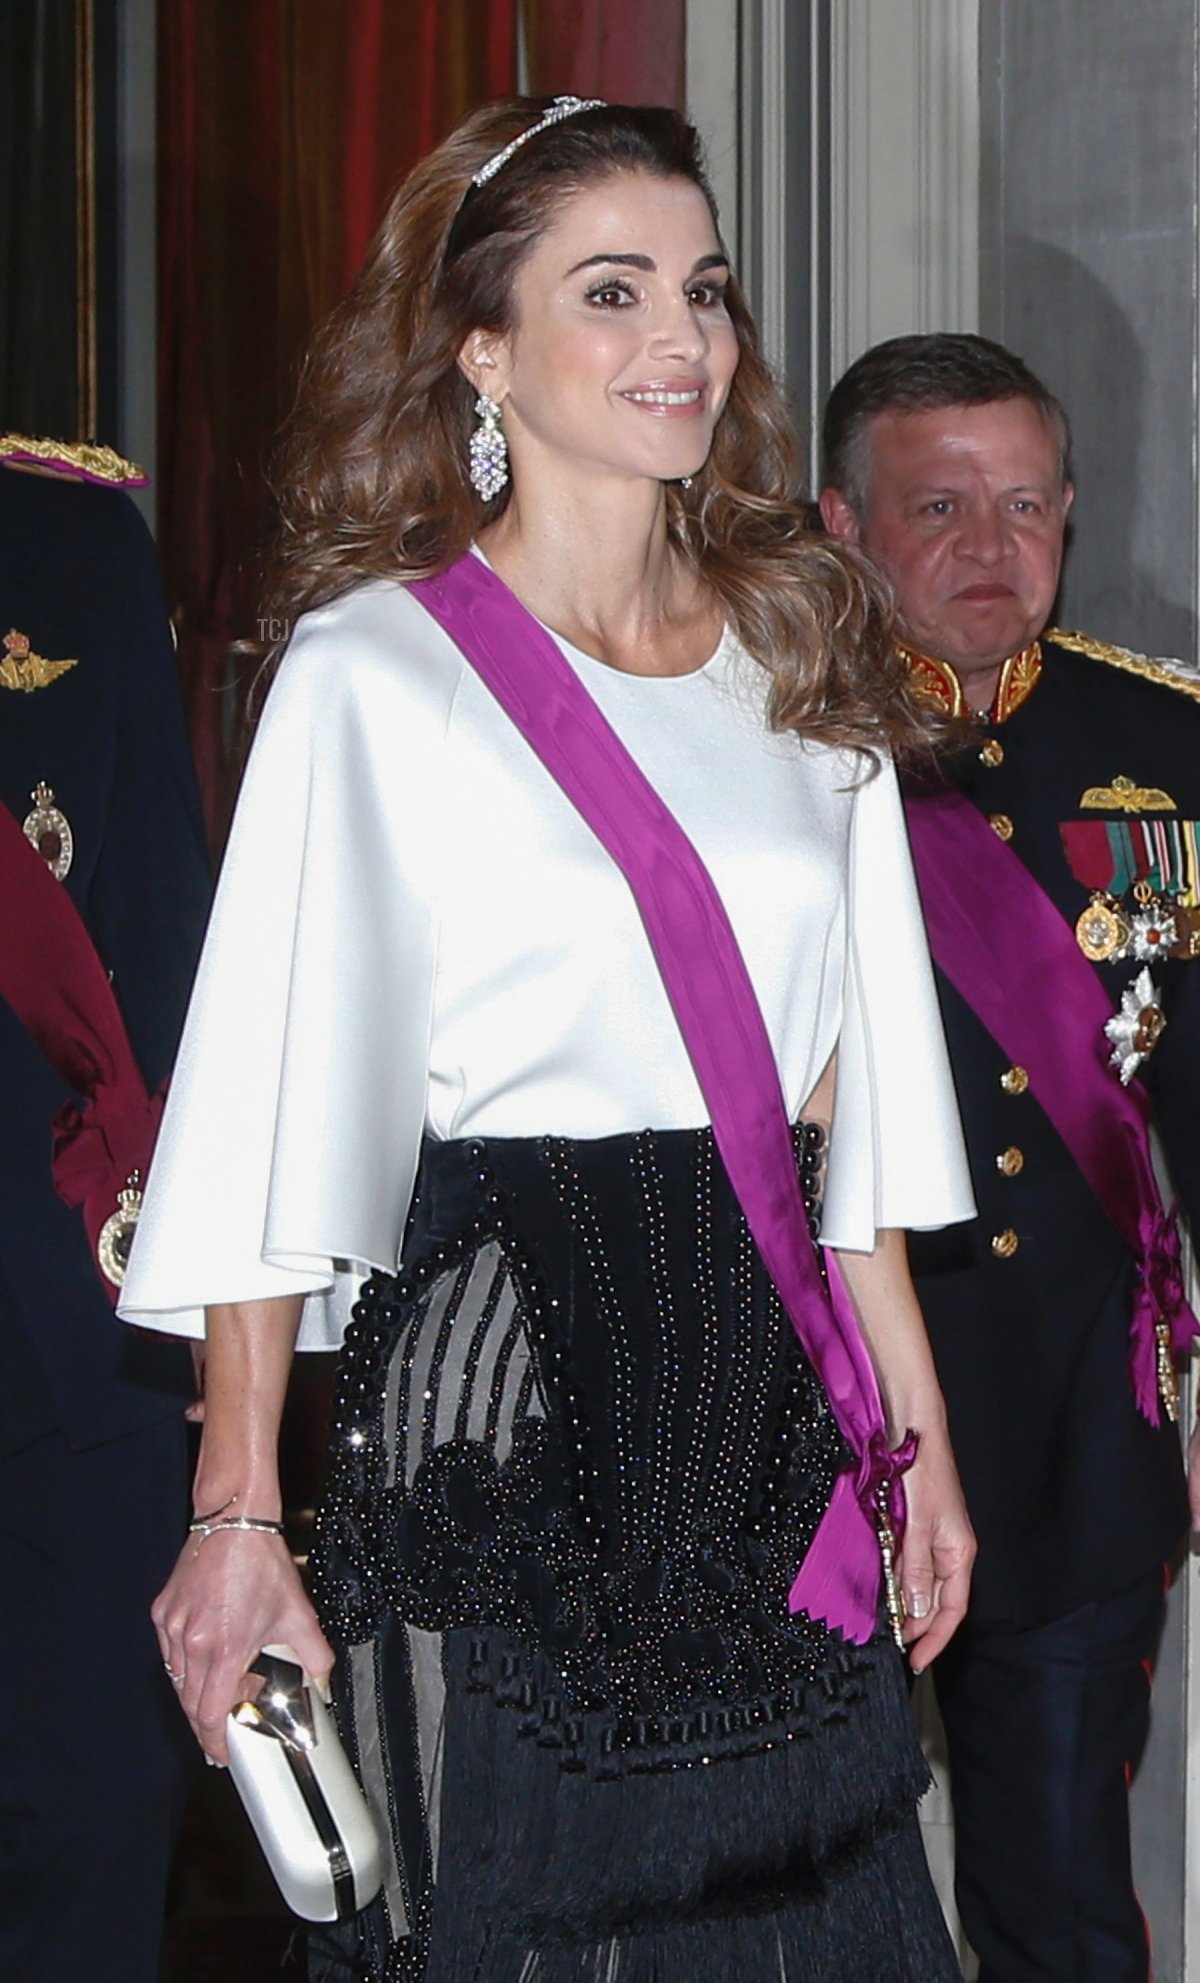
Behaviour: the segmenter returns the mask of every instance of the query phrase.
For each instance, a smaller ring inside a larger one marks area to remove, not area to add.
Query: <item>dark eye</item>
[[[926,513],[936,517],[945,517],[951,513],[952,505],[951,498],[939,498],[931,500],[926,506]]]
[[[586,301],[603,309],[619,309],[627,307],[635,301],[632,289],[628,283],[617,279],[609,278],[595,284],[586,291]]]
[[[726,298],[726,283],[705,281],[691,285],[687,291],[688,301],[693,307],[701,309],[717,309],[724,306]]]

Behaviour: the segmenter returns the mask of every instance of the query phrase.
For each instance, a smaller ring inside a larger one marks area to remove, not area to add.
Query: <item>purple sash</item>
[[[1138,1408],[1152,1425],[1161,1423],[1155,1324],[1167,1320],[1175,1349],[1185,1350],[1199,1327],[1184,1297],[1176,1223],[1162,1204],[1149,1150],[1150,1101],[1138,1083],[1123,1088],[1109,1063],[1104,1027],[1112,1009],[1104,988],[1079,950],[1068,924],[1019,858],[964,796],[949,786],[905,799],[910,838],[933,957],[1010,1059],[1027,1069],[1031,1088],[1105,1212],[1132,1250],[1139,1270],[1130,1328],[1130,1375]]]
[[[901,1474],[915,1455],[914,1439],[890,1451],[878,1386],[855,1313],[831,1255],[827,1294],[807,1224],[778,1069],[755,993],[719,894],[695,850],[548,634],[486,565],[469,555],[444,574],[409,586],[412,593],[449,634],[605,848],[631,887],[710,1116],[715,1142],[764,1262],[858,1462],[841,1476],[791,1592],[791,1604],[864,1644],[876,1628],[882,1577],[876,1511],[885,1506],[898,1539],[905,1519]]]
[[[84,1100],[63,1102],[47,1126],[48,1154],[55,1188],[65,1204],[81,1207],[98,1273],[110,1302],[118,1293],[96,1260],[98,1238],[133,1170],[146,1174],[162,1107],[162,1096],[149,1097],[105,969],[79,911],[5,806],[0,803],[0,898],[4,905],[4,929],[0,944],[0,994],[62,1080]],[[28,1159],[36,1164],[43,1154],[34,1149]]]

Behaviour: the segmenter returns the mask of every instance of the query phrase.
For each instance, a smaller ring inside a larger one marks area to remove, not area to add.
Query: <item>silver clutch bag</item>
[[[264,1679],[259,1698],[238,1703],[226,1719],[231,1775],[287,1906],[305,1920],[329,1922],[351,1916],[376,1896],[382,1881],[380,1849],[374,1823],[327,1709],[289,1647],[267,1646],[250,1670]]]

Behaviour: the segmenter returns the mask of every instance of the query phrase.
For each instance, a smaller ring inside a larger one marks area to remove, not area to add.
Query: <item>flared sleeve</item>
[[[396,1267],[424,1122],[436,931],[435,825],[443,742],[463,664],[454,647],[400,586],[370,585],[301,620],[269,696],[244,780],[120,1303],[128,1320],[183,1335],[203,1335],[203,1306],[299,1293],[306,1296],[299,1347],[335,1346],[357,1285],[371,1267]]]
[[[929,1229],[971,1218],[976,1210],[894,767],[887,762],[857,790],[851,836],[845,989],[822,1229],[823,1242],[838,1248],[870,1251],[879,1229]]]

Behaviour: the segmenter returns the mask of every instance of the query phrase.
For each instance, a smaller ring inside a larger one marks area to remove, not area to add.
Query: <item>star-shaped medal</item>
[[[1168,907],[1160,901],[1152,898],[1149,902],[1134,912],[1130,920],[1128,948],[1139,962],[1150,962],[1167,953],[1178,939],[1175,921]]]
[[[1111,1063],[1118,1070],[1122,1084],[1126,1086],[1153,1050],[1167,1023],[1161,1005],[1160,996],[1149,969],[1143,968],[1122,993],[1120,1010],[1105,1024],[1105,1034],[1112,1044]]]

